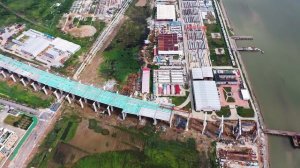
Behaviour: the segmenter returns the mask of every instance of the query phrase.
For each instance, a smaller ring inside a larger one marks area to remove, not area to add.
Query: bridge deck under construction
[[[122,109],[124,113],[133,114],[133,115],[142,116],[153,118],[166,121],[170,121],[172,110],[168,108],[165,108],[154,102],[146,101],[134,98],[129,97],[115,93],[110,92],[93,86],[84,84],[56,75],[50,73],[31,66],[0,54],[0,68],[2,68],[22,76],[42,84],[65,92],[71,94],[87,99],[92,101],[101,103]]]

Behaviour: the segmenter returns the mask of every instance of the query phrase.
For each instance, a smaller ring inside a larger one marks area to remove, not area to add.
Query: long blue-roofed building
[[[126,114],[130,114],[135,115],[140,117],[144,117],[153,118],[155,123],[157,119],[163,121],[170,122],[172,117],[172,105],[162,105],[154,102],[142,100],[126,96],[101,89],[94,86],[89,85],[79,82],[44,71],[6,56],[0,54],[0,69],[2,75],[6,77],[5,73],[9,73],[12,78],[16,80],[12,75],[16,75],[23,81],[30,82],[36,90],[35,84],[39,86],[44,89],[47,87],[51,90],[55,90],[56,97],[58,93],[67,97],[70,103],[70,97],[74,99],[78,98],[82,107],[83,107],[82,100],[86,102],[93,102],[95,112],[97,107],[102,104],[105,104],[110,112],[114,107],[118,108],[122,110],[123,118],[125,118]]]

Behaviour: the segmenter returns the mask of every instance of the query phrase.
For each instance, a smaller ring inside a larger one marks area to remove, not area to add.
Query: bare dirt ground
[[[109,46],[109,45],[113,39],[117,34],[119,30],[125,21],[127,17],[123,17],[119,23],[115,28],[115,29],[111,34],[108,39],[103,46],[99,51],[95,57],[94,57],[92,62],[90,63],[92,64],[88,64],[82,72],[79,78],[81,81],[96,85],[97,86],[102,86],[104,83],[104,79],[100,76],[99,71],[99,67],[103,60],[102,53],[105,49],[105,48]]]
[[[72,28],[68,30],[68,33],[74,37],[83,38],[88,37],[92,37],[97,31],[95,27],[90,25],[82,25],[84,26],[76,27]]]
[[[145,6],[147,2],[147,0],[140,0],[134,5],[137,6]]]
[[[108,127],[102,124],[101,123],[101,127],[108,129],[110,131],[110,135],[102,135],[101,133],[97,133],[92,130],[88,128],[89,122],[89,121],[85,119],[80,123],[75,136],[70,142],[70,144],[76,146],[85,150],[90,153],[100,153],[109,151],[113,151],[131,149],[132,147],[122,142],[125,142],[129,140],[129,135],[123,132],[117,130],[112,127]],[[113,137],[112,134],[116,134],[116,137]]]

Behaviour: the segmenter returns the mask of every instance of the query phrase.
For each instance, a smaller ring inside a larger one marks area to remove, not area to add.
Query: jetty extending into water
[[[291,131],[274,130],[270,129],[266,129],[264,130],[263,130],[265,134],[268,134],[277,136],[281,136],[290,137],[292,141],[293,146],[296,148],[300,148],[300,133]]]
[[[231,36],[232,39],[237,40],[252,40],[255,39],[251,36]]]
[[[260,53],[264,54],[264,51],[256,47],[240,47],[235,49],[238,51],[242,51],[253,52],[262,52]]]

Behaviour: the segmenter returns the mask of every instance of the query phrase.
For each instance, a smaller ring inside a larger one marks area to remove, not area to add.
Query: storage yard
[[[112,19],[113,16],[120,7],[123,2],[123,0],[75,0],[72,5],[71,10],[70,8],[69,14],[71,14],[77,18],[83,19],[88,17],[92,17],[92,18],[106,21]]]

